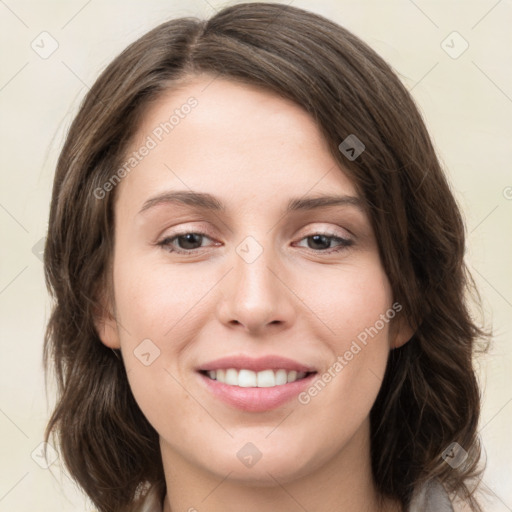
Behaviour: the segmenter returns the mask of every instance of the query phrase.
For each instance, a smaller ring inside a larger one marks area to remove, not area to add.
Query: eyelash
[[[156,244],[157,245],[168,250],[168,252],[171,252],[179,254],[193,254],[202,249],[202,248],[186,250],[173,248],[175,249],[170,248],[173,241],[188,234],[199,235],[211,239],[205,232],[185,231],[176,234],[171,237],[166,237]],[[316,232],[312,234],[301,238],[300,241],[320,235],[331,239],[340,242],[340,246],[334,249],[316,250],[307,248],[311,251],[318,253],[330,254],[339,252],[346,249],[352,245],[354,241],[340,237],[333,233],[327,232]]]

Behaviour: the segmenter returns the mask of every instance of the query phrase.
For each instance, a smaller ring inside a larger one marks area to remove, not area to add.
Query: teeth
[[[233,369],[227,369],[225,375],[225,383],[231,385],[238,385],[238,374],[237,370]]]
[[[288,382],[293,382],[297,377],[297,372],[295,371],[290,371],[287,376]]]
[[[275,375],[273,370],[266,370],[255,373],[257,382],[257,387],[272,387],[277,384]]]
[[[243,387],[257,387],[257,374],[254,372],[249,370],[241,369],[238,373],[238,386]]]
[[[243,387],[272,387],[294,382],[307,376],[305,372],[289,371],[284,369],[274,370],[269,369],[258,372],[245,369],[238,370],[233,368],[227,369],[212,370],[207,372],[208,376],[212,379],[229,385]]]
[[[275,371],[275,384],[278,385],[282,385],[287,383],[288,381],[288,375],[286,370],[282,369]],[[294,379],[290,381],[292,382],[296,379]]]

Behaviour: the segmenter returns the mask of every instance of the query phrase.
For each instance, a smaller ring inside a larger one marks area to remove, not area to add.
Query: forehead
[[[165,93],[147,109],[125,158],[141,150],[144,145],[151,147],[122,181],[117,192],[121,201],[138,208],[148,196],[175,189],[208,192],[222,198],[223,202],[238,208],[265,208],[275,201],[283,203],[289,198],[314,193],[357,195],[354,187],[330,152],[321,132],[311,116],[298,105],[273,93],[256,87],[206,75],[195,77],[189,82]]]

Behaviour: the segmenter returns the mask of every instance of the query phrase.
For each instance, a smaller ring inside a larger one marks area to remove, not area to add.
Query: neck
[[[315,512],[353,511],[364,512],[402,512],[400,503],[381,497],[377,492],[371,473],[369,442],[369,425],[365,424],[338,453],[334,453],[329,460],[305,475],[295,476],[290,472],[289,478],[274,478],[270,470],[264,471],[268,476],[263,483],[260,479],[256,482],[235,480],[228,475],[217,475],[192,464],[161,439],[161,447],[167,487],[170,492],[165,496],[163,512],[189,511],[226,512],[238,512],[242,503],[244,512],[259,512],[270,509],[282,512],[295,512],[299,510],[315,510]]]

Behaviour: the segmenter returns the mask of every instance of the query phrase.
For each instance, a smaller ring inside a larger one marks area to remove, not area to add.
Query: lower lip
[[[316,374],[312,373],[304,378],[291,383],[270,387],[243,387],[228,385],[217,381],[199,372],[199,375],[211,393],[229,405],[241,410],[251,412],[262,412],[275,409],[287,402],[300,393],[310,385]]]

